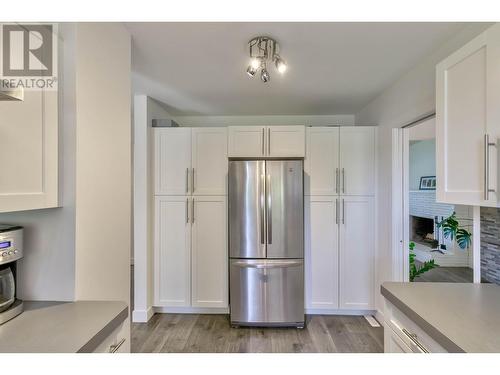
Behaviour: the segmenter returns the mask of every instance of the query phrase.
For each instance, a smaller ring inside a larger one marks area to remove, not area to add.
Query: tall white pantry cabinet
[[[375,154],[375,143],[376,129],[372,127],[311,127],[306,129],[305,188],[305,234],[305,279],[306,307],[309,312],[323,312],[372,310],[374,306],[374,206],[376,161]]]
[[[227,129],[222,127],[210,128],[153,128],[154,136],[155,239],[154,281],[155,279],[154,305],[158,307],[173,308],[228,308],[227,263],[227,210],[226,206],[227,146]]]

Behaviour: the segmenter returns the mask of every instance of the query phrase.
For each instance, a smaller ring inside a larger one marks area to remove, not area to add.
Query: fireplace
[[[410,240],[417,243],[433,248],[437,248],[439,245],[439,231],[438,231],[435,223],[436,221],[435,219],[416,216],[410,215]]]

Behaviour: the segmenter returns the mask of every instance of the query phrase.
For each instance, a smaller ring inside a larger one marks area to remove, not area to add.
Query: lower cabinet
[[[155,306],[168,307],[190,307],[223,308],[228,306],[227,259],[227,223],[226,196],[155,196]]]
[[[96,353],[130,353],[130,343],[126,338],[126,332],[122,323],[118,328],[117,328],[107,337],[103,340],[93,352]]]
[[[310,310],[374,310],[374,198],[359,196],[311,196],[306,199],[305,218],[306,232],[305,257],[305,272],[306,308]]]

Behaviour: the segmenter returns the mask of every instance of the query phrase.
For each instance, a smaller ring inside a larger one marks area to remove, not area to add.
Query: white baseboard
[[[146,310],[134,310],[132,313],[132,322],[143,323],[144,323],[148,322],[150,318],[154,315],[154,311],[152,307],[150,307]]]
[[[359,316],[370,315],[374,315],[375,311],[373,310],[351,310],[331,309],[305,309],[305,314],[310,315],[352,315]]]
[[[165,313],[188,314],[229,314],[229,307],[223,308],[213,308],[191,307],[154,307],[154,313]]]

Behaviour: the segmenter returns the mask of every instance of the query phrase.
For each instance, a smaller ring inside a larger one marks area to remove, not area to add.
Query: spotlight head
[[[270,77],[269,73],[266,68],[265,66],[264,66],[261,71],[261,80],[265,83],[269,81],[270,81]]]
[[[254,69],[256,70],[261,66],[261,62],[260,60],[256,58],[252,58],[250,62],[250,66]]]
[[[258,68],[254,68],[252,65],[249,65],[246,71],[247,73],[250,77],[254,77],[256,73]]]
[[[278,56],[275,61],[275,65],[279,73],[283,74],[287,69],[287,67],[286,63],[282,58]]]

